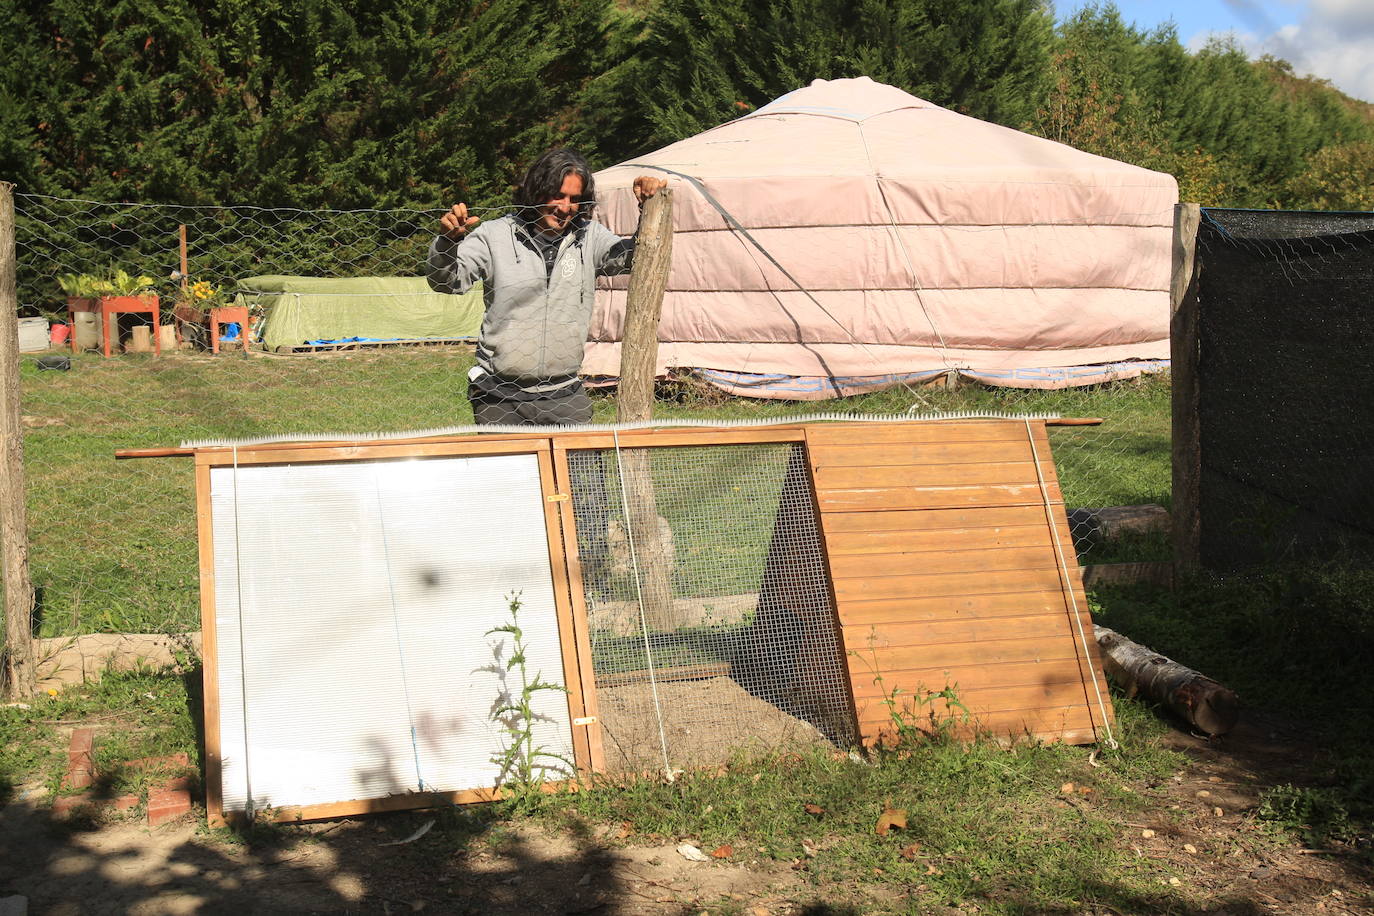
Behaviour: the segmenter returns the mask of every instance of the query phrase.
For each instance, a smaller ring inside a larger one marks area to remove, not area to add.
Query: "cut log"
[[[1104,671],[1132,696],[1139,695],[1166,707],[1200,730],[1210,735],[1223,735],[1234,727],[1239,713],[1239,700],[1234,692],[1200,673],[1136,643],[1105,627],[1095,626],[1095,637],[1102,652]]]

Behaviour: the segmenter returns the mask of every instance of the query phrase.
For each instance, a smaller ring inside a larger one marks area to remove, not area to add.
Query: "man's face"
[[[579,210],[579,203],[583,190],[583,180],[578,174],[568,174],[563,180],[558,196],[551,198],[539,207],[538,228],[545,233],[560,234],[566,230]]]

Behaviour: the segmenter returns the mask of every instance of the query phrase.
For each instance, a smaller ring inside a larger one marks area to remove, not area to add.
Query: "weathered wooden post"
[[[665,187],[644,203],[639,225],[622,332],[620,377],[617,400],[618,418],[622,423],[652,419],[659,321],[670,268],[672,248],[672,192]],[[674,623],[671,577],[674,560],[672,535],[657,513],[649,449],[627,449],[619,458],[629,516],[626,520],[638,575],[641,603],[647,625],[653,630],[672,630]]]
[[[1200,205],[1180,202],[1175,208],[1171,289],[1171,322],[1170,326],[1172,442],[1172,527],[1174,578],[1176,582],[1199,569],[1201,564],[1200,490],[1201,462],[1199,409],[1200,405],[1199,356],[1199,307],[1196,278],[1196,236],[1200,220]]]
[[[6,694],[15,697],[27,697],[37,689],[32,629],[33,592],[29,574],[22,439],[16,277],[15,218],[12,183],[0,182],[0,557],[0,579],[3,583],[5,614],[4,676]]]

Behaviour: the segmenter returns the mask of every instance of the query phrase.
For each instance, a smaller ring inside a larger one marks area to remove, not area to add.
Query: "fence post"
[[[23,458],[23,436],[20,411],[20,384],[16,276],[15,219],[12,183],[0,182],[0,556],[0,577],[3,581],[5,615],[4,678],[6,695],[26,698],[37,689],[32,628],[33,594],[29,573]]]
[[[645,202],[638,232],[633,266],[629,282],[622,336],[620,375],[617,394],[618,417],[621,422],[649,420],[652,416],[659,325],[663,296],[667,285],[672,249],[672,191],[664,188]]]
[[[1199,306],[1197,284],[1196,236],[1200,220],[1200,205],[1193,203],[1179,203],[1175,208],[1171,294],[1170,349],[1171,355],[1172,472],[1171,523],[1175,582],[1196,571],[1201,567],[1200,477],[1201,473],[1199,351]]]
[[[667,285],[672,249],[672,192],[665,187],[644,203],[639,227],[622,331],[620,376],[617,393],[617,418],[623,422],[652,419],[659,325],[663,296]],[[671,577],[674,558],[671,535],[657,513],[649,449],[631,449],[619,456],[629,516],[626,521],[636,563],[644,618],[650,629],[671,630],[674,621]]]

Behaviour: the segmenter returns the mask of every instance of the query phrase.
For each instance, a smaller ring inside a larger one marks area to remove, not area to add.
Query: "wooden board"
[[[1091,626],[1044,422],[981,420],[880,426],[807,428],[807,444],[861,735],[865,743],[892,740],[903,715],[962,734],[986,733],[1005,740],[1093,741],[1113,719]],[[962,707],[936,695],[951,688]]]

